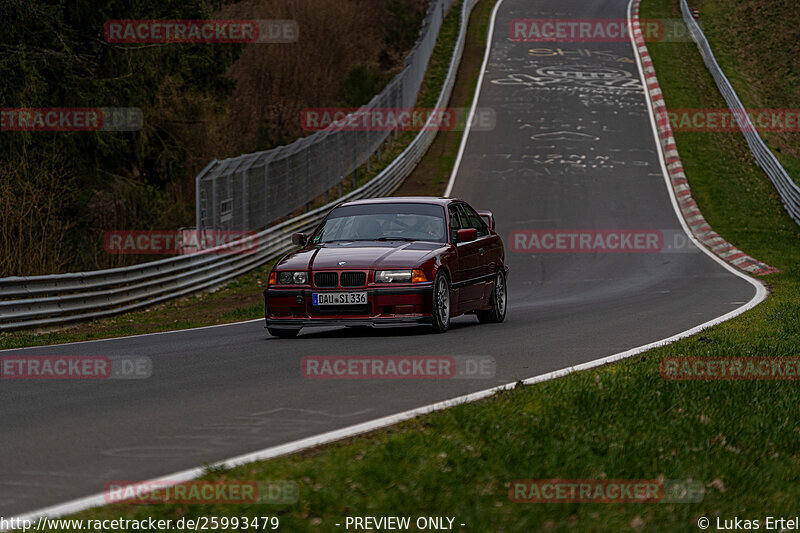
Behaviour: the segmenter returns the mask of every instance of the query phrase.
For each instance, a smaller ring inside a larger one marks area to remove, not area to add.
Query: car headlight
[[[375,283],[407,283],[411,282],[412,274],[412,270],[380,270],[375,272]]]
[[[422,270],[380,270],[375,272],[375,283],[414,283],[427,281],[427,278]]]
[[[277,272],[277,285],[307,284],[308,280],[308,276],[307,272],[301,271],[284,271],[280,272]]]

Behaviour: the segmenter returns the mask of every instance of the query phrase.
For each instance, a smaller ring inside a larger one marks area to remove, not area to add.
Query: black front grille
[[[318,272],[314,274],[314,285],[318,287],[338,287],[338,276],[336,272]]]
[[[342,272],[340,276],[340,283],[342,287],[363,287],[366,283],[366,272]]]

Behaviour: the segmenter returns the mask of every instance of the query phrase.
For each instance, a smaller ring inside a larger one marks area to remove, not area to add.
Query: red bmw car
[[[333,209],[311,235],[293,234],[293,243],[302,247],[278,261],[270,273],[265,293],[266,325],[270,334],[279,337],[294,337],[304,326],[360,326],[428,325],[437,333],[447,331],[452,317],[473,312],[481,322],[502,322],[506,316],[508,268],[505,264],[503,241],[495,231],[492,212],[475,210],[464,201],[450,198],[416,197],[396,197],[361,200],[343,203]]]

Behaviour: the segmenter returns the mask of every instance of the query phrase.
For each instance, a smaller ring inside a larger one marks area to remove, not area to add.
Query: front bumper
[[[276,327],[289,329],[313,326],[369,326],[373,327],[407,325],[420,325],[431,324],[431,309],[433,286],[431,282],[401,286],[336,289],[290,288],[269,288],[264,291],[265,301],[265,315],[267,327]],[[352,306],[313,306],[311,294],[324,292],[367,292],[367,304]]]
[[[304,327],[323,327],[346,326],[389,327],[423,325],[432,325],[432,320],[430,316],[428,317],[382,317],[366,319],[341,318],[335,319],[267,319],[266,322],[267,327],[272,327],[288,329],[298,329]]]

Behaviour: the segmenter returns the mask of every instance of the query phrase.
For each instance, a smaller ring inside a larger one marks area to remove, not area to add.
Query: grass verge
[[[783,212],[765,176],[749,161],[744,140],[734,134],[679,134],[677,140],[690,183],[703,212],[717,231],[734,245],[781,269],[782,273],[769,276],[773,296],[752,311],[686,339],[621,362],[530,387],[519,387],[486,400],[421,417],[397,426],[287,457],[207,473],[206,479],[296,480],[301,494],[296,504],[277,506],[196,505],[188,506],[110,506],[79,514],[83,518],[172,518],[208,516],[278,516],[283,531],[342,531],[344,516],[450,516],[467,531],[696,531],[698,518],[708,517],[716,528],[716,519],[757,519],[764,528],[766,516],[794,517],[800,497],[797,406],[800,396],[796,381],[665,381],[659,374],[659,362],[666,357],[800,356],[800,253],[798,228]],[[693,479],[703,483],[707,492],[700,503],[602,504],[597,503],[521,504],[508,500],[508,482],[523,479]],[[649,46],[668,105],[704,107],[718,98],[694,45],[683,43],[654,43]],[[673,0],[644,0],[642,18],[676,17]]]
[[[797,3],[793,0],[698,0],[691,3],[692,7],[699,8],[701,23],[717,60],[747,109],[784,109],[796,116],[800,107],[800,29],[797,23]],[[800,183],[800,135],[795,124],[792,131],[761,131],[760,135],[796,183]]]
[[[439,196],[444,193],[464,132],[455,129],[440,131],[425,156],[393,195],[398,196],[414,196],[418,195]],[[468,25],[466,42],[449,105],[452,109],[461,109],[468,113],[477,83],[485,49],[485,40],[492,8],[496,2],[482,2],[475,6]],[[435,106],[435,101],[428,105]]]

